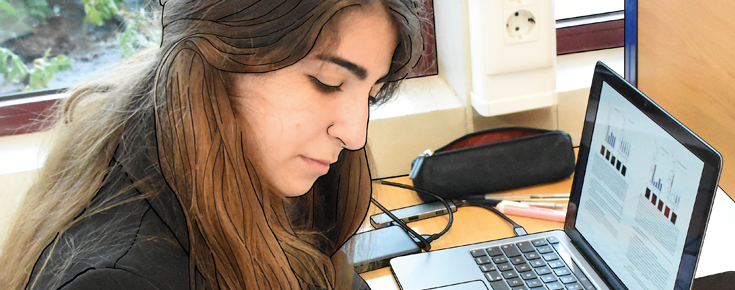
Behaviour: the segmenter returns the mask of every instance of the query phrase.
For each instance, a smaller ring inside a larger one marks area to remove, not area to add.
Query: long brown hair
[[[123,81],[103,81],[86,85],[74,90],[60,112],[60,142],[50,154],[43,172],[25,200],[19,217],[0,256],[0,284],[19,290],[27,282],[31,268],[46,245],[57,243],[60,234],[86,215],[80,215],[85,209],[101,185],[114,150],[125,134],[155,134],[159,169],[176,195],[186,217],[190,244],[190,286],[197,289],[294,288],[313,286],[335,290],[348,281],[352,274],[343,275],[330,258],[353,233],[364,219],[369,204],[371,185],[366,150],[343,151],[338,161],[304,196],[288,199],[266,190],[246,152],[248,135],[231,104],[222,75],[229,72],[246,73],[267,72],[294,64],[310,52],[320,35],[334,35],[327,23],[338,20],[342,11],[375,4],[388,14],[395,25],[399,44],[394,53],[389,80],[396,81],[404,78],[418,61],[423,45],[412,0],[208,1],[167,0],[163,4],[162,22],[163,36],[161,50],[141,54],[121,68],[131,76]],[[377,96],[386,100],[396,88],[398,82],[390,82]],[[155,126],[142,123],[155,118]]]

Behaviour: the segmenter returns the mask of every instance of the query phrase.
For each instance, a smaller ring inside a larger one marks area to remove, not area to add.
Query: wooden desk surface
[[[453,225],[446,234],[432,243],[432,250],[435,250],[480,242],[505,238],[513,236],[512,226],[504,220],[488,210],[475,207],[462,207],[455,212]],[[383,185],[375,184],[372,196],[388,209],[394,209],[422,203],[417,194],[409,190]],[[560,193],[570,193],[572,177],[553,183],[534,186],[498,193],[509,194]],[[399,289],[392,275],[389,267],[360,274],[373,289]],[[524,227],[528,233],[532,233],[563,228],[563,223],[521,217],[509,216],[515,221]],[[424,234],[438,233],[445,227],[449,217],[445,215],[407,224],[419,233]],[[401,183],[412,184],[408,177],[400,177],[387,180]],[[363,224],[361,231],[370,230],[371,226],[368,219]],[[375,206],[371,205],[369,215],[381,212]]]

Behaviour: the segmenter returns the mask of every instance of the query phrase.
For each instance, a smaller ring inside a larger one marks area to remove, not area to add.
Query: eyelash
[[[327,93],[329,93],[341,91],[341,84],[336,86],[332,86],[325,84],[313,76],[309,76],[313,84],[321,91]],[[372,105],[373,104],[377,103],[379,101],[377,97],[376,96],[368,95],[368,103]]]
[[[325,84],[316,78],[317,77],[310,76],[310,78],[312,82],[317,88],[318,89],[323,92],[328,93],[341,91],[341,84],[336,86],[332,86]]]

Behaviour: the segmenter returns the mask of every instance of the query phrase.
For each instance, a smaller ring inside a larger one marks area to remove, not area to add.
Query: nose
[[[327,129],[327,133],[338,140],[345,149],[352,150],[356,150],[364,147],[366,143],[369,114],[369,106],[367,97],[348,97],[341,104],[335,108],[334,117],[334,121]]]

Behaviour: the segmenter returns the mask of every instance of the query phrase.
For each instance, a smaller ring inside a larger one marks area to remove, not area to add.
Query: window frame
[[[557,20],[556,25],[557,55],[559,55],[612,48],[623,47],[625,42],[625,22],[624,11],[613,11],[613,12],[598,14],[566,19]]]

